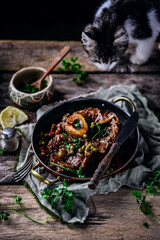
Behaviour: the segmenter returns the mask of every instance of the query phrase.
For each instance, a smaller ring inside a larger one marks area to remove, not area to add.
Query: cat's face
[[[101,70],[106,71],[111,70],[120,60],[122,56],[125,52],[128,46],[128,36],[126,31],[122,28],[120,28],[116,30],[111,29],[107,32],[102,30],[101,31],[93,25],[88,25],[86,27],[82,33],[82,38],[81,38],[84,49],[88,55],[88,56],[93,63]]]

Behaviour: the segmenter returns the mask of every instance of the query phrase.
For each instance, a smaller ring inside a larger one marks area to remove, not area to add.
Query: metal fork
[[[8,175],[1,180],[0,181],[0,185],[7,184],[13,184],[21,182],[30,171],[32,167],[33,160],[33,156],[32,156],[28,159],[27,163],[16,172]]]

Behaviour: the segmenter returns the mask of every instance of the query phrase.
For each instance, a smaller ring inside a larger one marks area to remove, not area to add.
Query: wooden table
[[[67,58],[79,56],[79,61],[83,66],[83,70],[89,71],[88,80],[83,86],[77,86],[72,80],[73,74],[69,73],[63,74],[56,70],[52,73],[55,84],[55,94],[52,102],[70,98],[78,95],[94,91],[100,87],[107,88],[113,85],[120,84],[128,85],[133,84],[138,84],[144,95],[148,98],[150,107],[160,119],[160,53],[156,44],[151,58],[148,63],[143,66],[134,66],[127,62],[120,67],[116,67],[113,72],[107,73],[101,72],[85,58],[83,50],[80,42],[29,41],[15,41],[5,40],[0,42],[0,111],[9,105],[16,106],[9,98],[8,91],[8,84],[14,72],[24,67],[31,66],[38,66],[47,68],[56,54],[64,45],[69,44],[72,48]],[[39,224],[32,222],[20,215],[12,215],[8,222],[1,222],[1,228],[0,239],[48,239],[63,239],[68,240],[85,239],[132,240],[151,240],[160,240],[160,225],[153,219],[142,214],[139,209],[135,201],[135,198],[131,196],[131,190],[127,188],[123,188],[115,193],[111,193],[107,195],[95,196],[93,198],[97,208],[97,212],[93,215],[93,211],[92,204],[88,201],[88,205],[91,209],[91,213],[84,224],[77,224],[69,227],[60,223],[54,219],[45,224]],[[48,214],[41,209],[36,201],[33,197],[23,185],[13,185],[6,186],[0,186],[0,203],[9,204],[13,201],[12,196],[20,194],[23,198],[24,206],[28,214],[37,219],[44,219]],[[15,154],[4,154],[0,156],[0,178],[13,171],[13,167],[16,160]],[[156,215],[160,217],[160,196],[156,195],[151,199]],[[29,116],[29,122],[36,122],[36,117],[35,111],[22,110]],[[147,221],[150,225],[150,229],[146,229],[142,224]],[[130,55],[134,48],[132,45],[127,52],[126,56]]]

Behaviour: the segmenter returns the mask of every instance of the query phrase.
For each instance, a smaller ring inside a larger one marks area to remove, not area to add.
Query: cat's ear
[[[127,31],[123,28],[119,28],[115,31],[114,38],[114,44],[113,42],[114,45],[119,44],[127,44],[128,46],[128,40],[129,42]]]
[[[82,33],[82,37],[81,39],[83,43],[83,44],[87,44],[89,42],[95,43],[94,42],[96,39],[96,32],[97,32],[95,27],[92,25],[88,25],[88,27],[87,25]]]

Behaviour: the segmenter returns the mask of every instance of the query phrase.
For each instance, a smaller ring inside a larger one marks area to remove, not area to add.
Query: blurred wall
[[[31,1],[10,1],[6,0],[3,2],[1,0],[0,7],[0,39],[10,39],[43,40],[80,40],[81,33],[85,25],[92,22],[95,12],[102,0],[87,0],[63,1],[59,0],[55,1],[42,0],[38,2],[33,0]]]

